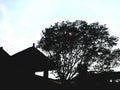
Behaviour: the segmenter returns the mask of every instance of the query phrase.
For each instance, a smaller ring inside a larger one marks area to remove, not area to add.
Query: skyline
[[[107,28],[108,27],[110,34],[119,37],[120,31],[120,25],[119,21],[120,17],[119,18],[120,14],[119,12],[120,6],[119,7],[120,1],[118,0],[74,0],[68,1],[70,0],[0,0],[0,46],[4,48],[10,55],[12,55],[25,49],[32,45],[33,43],[37,43],[38,39],[39,41],[41,37],[41,32],[47,27],[48,27],[56,22],[59,22],[67,20],[71,21],[80,20],[84,20],[89,23],[98,22],[101,24],[106,24]],[[118,47],[120,47],[120,39],[117,46]]]

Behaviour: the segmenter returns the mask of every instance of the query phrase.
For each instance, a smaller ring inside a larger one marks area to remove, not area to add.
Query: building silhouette
[[[35,74],[35,72],[40,71],[44,71],[44,77],[47,78],[48,78],[48,71],[51,70],[55,70],[55,64],[52,62],[42,53],[36,48],[35,47],[33,43],[33,46],[19,52],[11,56],[12,60],[12,63],[14,67],[12,68],[14,68],[16,72],[23,72],[24,76],[26,74]]]
[[[40,88],[49,89],[57,88],[57,89],[65,85],[61,85],[61,84],[60,80],[56,80],[48,78],[48,71],[51,70],[56,70],[57,68],[55,65],[55,63],[51,61],[41,52],[36,48],[35,47],[34,43],[33,46],[27,48],[11,56],[5,51],[3,47],[0,47],[0,83],[2,84],[1,88],[7,89],[7,88],[15,90],[19,88],[20,89],[36,89]],[[86,72],[86,68],[82,67],[81,67],[80,71],[81,73],[79,74],[70,81],[70,85],[68,89],[72,88],[75,89],[80,88],[78,89],[83,88],[86,90],[87,90],[86,87],[89,87],[89,89],[100,89],[98,90],[105,89],[111,89],[115,88],[120,89],[120,85],[114,81],[117,79],[120,79],[120,72],[113,72],[115,71],[109,72],[103,72],[99,73],[91,72]],[[43,71],[44,73],[44,77],[35,75],[35,72],[40,72],[38,71]],[[4,87],[5,86],[7,87]],[[93,88],[94,87],[96,88]],[[108,88],[109,87],[111,88]]]
[[[54,70],[56,69],[55,64],[51,61],[42,53],[36,48],[35,47],[33,43],[33,46],[29,47],[28,48],[21,51],[11,56],[3,49],[3,47],[0,48],[0,61],[1,59],[0,66],[0,70],[1,72],[0,77],[0,81],[2,85],[3,86],[7,86],[11,88],[9,89],[17,89],[19,87],[20,89],[25,88],[23,89],[32,88],[36,88],[34,87],[40,88],[41,86],[41,88],[46,85],[50,86],[50,87],[58,85],[54,82],[54,79],[53,81],[48,78],[48,71],[50,70]],[[34,73],[39,71],[43,71],[44,73],[44,77],[42,77],[35,75],[36,74]]]

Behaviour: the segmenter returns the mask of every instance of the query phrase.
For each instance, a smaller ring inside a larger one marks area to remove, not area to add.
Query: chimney
[[[3,48],[4,47],[0,47],[2,50]]]
[[[33,47],[35,47],[35,43],[33,43]]]

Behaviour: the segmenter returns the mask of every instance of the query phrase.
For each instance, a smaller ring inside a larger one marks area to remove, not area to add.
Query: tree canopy
[[[81,65],[85,64],[87,66],[87,70],[90,68],[88,67],[93,67],[94,70],[99,71],[103,71],[109,69],[111,66],[111,62],[113,62],[113,58],[112,55],[116,55],[112,53],[112,50],[113,46],[117,45],[118,37],[110,35],[108,29],[105,24],[103,25],[99,24],[98,22],[92,23],[90,23],[90,24],[85,21],[81,20],[77,20],[73,22],[67,21],[58,22],[53,25],[49,26],[51,27],[46,28],[42,31],[43,35],[41,39],[38,42],[38,43],[37,47],[40,48],[49,53],[48,57],[55,62],[58,68],[57,69],[54,73],[57,73],[59,78],[63,80],[67,80],[71,79],[76,75],[78,71],[76,67],[77,67],[78,64]]]

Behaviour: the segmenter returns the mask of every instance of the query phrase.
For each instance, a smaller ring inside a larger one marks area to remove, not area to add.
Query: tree
[[[111,56],[113,60],[113,62],[111,62],[111,67],[115,68],[120,66],[120,49],[118,48],[116,49],[115,49],[111,52]]]
[[[49,52],[48,57],[55,62],[58,68],[57,69],[55,73],[57,73],[59,78],[62,80],[69,80],[73,78],[78,72],[77,68],[76,68],[78,64],[83,66],[86,65],[87,67],[86,71],[90,67],[95,63],[101,66],[98,68],[102,68],[102,70],[110,66],[110,61],[112,61],[112,58],[110,58],[111,52],[112,47],[116,45],[117,45],[118,37],[112,36],[109,35],[108,28],[107,29],[106,25],[101,25],[97,22],[89,24],[85,21],[81,20],[77,20],[73,22],[67,21],[58,22],[48,28],[44,28],[46,29],[42,31],[43,35],[39,42],[38,43],[37,47],[40,48],[44,49],[42,50]]]

